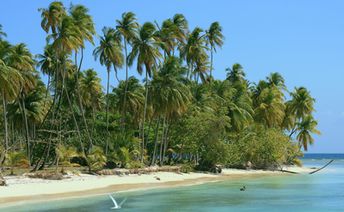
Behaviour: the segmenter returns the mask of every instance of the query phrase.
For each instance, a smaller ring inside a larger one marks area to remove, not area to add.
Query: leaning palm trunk
[[[143,164],[144,158],[144,154],[145,138],[145,133],[144,129],[145,125],[145,121],[147,109],[148,95],[148,73],[146,69],[146,77],[145,94],[144,111],[142,125],[142,136],[141,157],[141,161]]]
[[[85,116],[84,108],[83,107],[80,93],[79,82],[79,76],[82,63],[83,59],[83,48],[81,48],[81,57],[79,66],[77,71],[76,80],[76,91],[78,98],[79,107],[81,112],[83,121],[84,123],[87,136],[90,143],[90,147],[92,147],[93,143],[91,137],[88,126]],[[74,62],[77,62],[77,52],[75,57],[76,61]]]
[[[77,122],[74,112],[75,111],[72,111],[72,115],[75,126],[77,129],[78,136],[80,144],[81,149],[84,155],[86,156],[86,154],[83,143],[81,139],[81,135],[78,123]],[[68,103],[70,108],[72,108],[72,106],[68,91],[65,85],[65,70],[62,75],[62,91],[64,90],[65,90],[66,95]],[[61,97],[62,99],[62,94],[61,95],[60,99]],[[65,68],[65,63],[64,66]],[[64,92],[62,92],[60,92],[62,93]]]
[[[8,128],[7,117],[6,113],[7,111],[6,106],[7,104],[4,90],[2,90],[3,104],[3,111],[4,127],[4,131],[5,135],[4,140],[5,151],[9,150],[8,149]]]

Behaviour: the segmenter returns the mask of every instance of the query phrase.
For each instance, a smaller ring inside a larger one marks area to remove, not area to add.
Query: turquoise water
[[[254,179],[250,178],[213,183],[209,183],[201,185],[166,189],[159,189],[146,191],[122,193],[116,195],[119,202],[126,197],[127,200],[120,211],[283,211],[294,212],[298,211],[302,212],[309,211],[315,212],[320,211],[344,211],[344,155],[322,157],[328,159],[323,159],[318,155],[311,157],[309,154],[303,161],[306,166],[321,166],[325,164],[329,158],[335,157],[336,161],[322,171],[312,175],[274,176],[256,178]],[[49,202],[45,203],[24,205],[3,209],[5,211],[111,211],[112,202],[106,195],[92,197]],[[246,185],[247,189],[245,192],[238,191],[242,185]]]

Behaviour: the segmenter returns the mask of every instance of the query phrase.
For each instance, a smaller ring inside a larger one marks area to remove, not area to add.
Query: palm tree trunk
[[[144,158],[144,154],[145,138],[145,134],[144,130],[146,114],[147,110],[148,94],[148,72],[146,69],[146,77],[145,90],[145,94],[144,111],[142,125],[142,136],[141,157],[141,162],[143,163]]]
[[[162,164],[163,160],[162,162],[163,149],[165,130],[166,121],[166,117],[164,116],[163,122],[162,133],[160,145],[159,161],[159,164],[162,165]]]
[[[3,104],[3,111],[4,127],[4,131],[5,135],[4,140],[5,153],[8,149],[8,131],[7,114],[6,116],[7,111],[6,106],[7,104],[5,96],[4,90],[2,90]]]
[[[31,160],[30,147],[30,143],[29,130],[27,117],[25,103],[23,94],[21,92],[21,97],[22,103],[21,101],[22,106],[21,106],[24,118],[25,130],[26,145],[27,149],[27,155],[29,163],[29,165],[31,165],[31,161],[30,158]]]
[[[85,116],[85,112],[83,107],[80,93],[79,80],[79,76],[83,59],[83,48],[81,48],[81,57],[77,73],[76,78],[76,91],[78,98],[79,107],[81,112],[83,121],[84,123],[87,136],[90,143],[91,148],[93,144],[91,137],[88,126]],[[77,53],[75,53],[75,57],[76,61],[74,62],[77,62]]]
[[[108,66],[107,75],[107,83],[106,104],[106,129],[107,133],[106,140],[106,149],[105,153],[107,156],[108,152],[108,150],[109,142],[108,144],[109,136],[109,119],[108,115],[109,107],[109,86],[110,70]]]
[[[84,155],[86,156],[86,154],[83,143],[81,139],[81,134],[78,123],[77,122],[74,112],[73,110],[72,112],[72,116],[75,126],[77,129],[78,136],[80,144],[81,149]],[[65,90],[68,103],[70,108],[73,108],[72,105],[69,95],[68,91],[65,85],[65,74],[66,70],[64,70],[63,74],[62,75],[62,90]],[[65,68],[65,64],[64,63],[64,68]],[[62,94],[61,97],[62,99]]]
[[[165,132],[164,138],[165,136],[164,140],[163,144],[164,144],[163,152],[162,161],[163,162],[165,161],[165,157],[167,149],[168,143],[168,141],[167,137],[168,139],[167,135],[168,137],[169,127],[168,122],[167,120]]]
[[[127,95],[128,85],[128,63],[127,56],[128,58],[127,51],[127,44],[126,39],[124,39],[125,55],[125,59],[126,73],[125,90],[124,94],[123,107],[122,115],[123,121],[123,131],[125,128],[125,124],[126,120],[125,122],[126,106]]]
[[[213,65],[213,46],[211,46],[211,64],[210,73],[210,77],[212,77]]]
[[[160,123],[160,116],[158,119],[156,128],[155,133],[155,141],[153,153],[152,158],[151,165],[154,166],[155,164],[156,155],[156,151],[158,144],[158,135]]]

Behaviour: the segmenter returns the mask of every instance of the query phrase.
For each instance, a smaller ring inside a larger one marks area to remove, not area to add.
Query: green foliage
[[[229,159],[227,165],[231,167],[240,167],[244,168],[249,161],[252,164],[253,168],[264,169],[268,168],[273,169],[277,168],[282,165],[287,164],[292,164],[297,161],[295,159],[300,156],[300,152],[296,144],[289,141],[289,137],[284,134],[281,130],[277,129],[267,129],[261,126],[256,126],[253,128],[247,129],[241,133],[232,137],[229,143]]]
[[[87,155],[87,162],[88,160],[90,170],[88,171],[96,171],[100,170],[105,166],[107,159],[107,157],[105,156],[103,151],[102,148],[95,146],[94,146],[90,154]]]
[[[11,167],[11,175],[15,174],[14,173],[14,168],[16,167],[27,168],[29,166],[29,162],[25,153],[26,152],[19,152],[13,151],[15,152],[9,152],[6,156],[6,165],[7,165]]]

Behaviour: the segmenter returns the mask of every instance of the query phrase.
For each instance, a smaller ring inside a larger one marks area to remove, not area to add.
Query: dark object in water
[[[240,191],[245,191],[246,189],[246,187],[244,185],[241,189],[240,187]]]
[[[155,176],[155,179],[160,181],[161,179],[159,177]]]
[[[334,160],[333,159],[330,161],[322,167],[316,170],[309,173],[309,174],[313,174],[323,169],[333,162]]]

